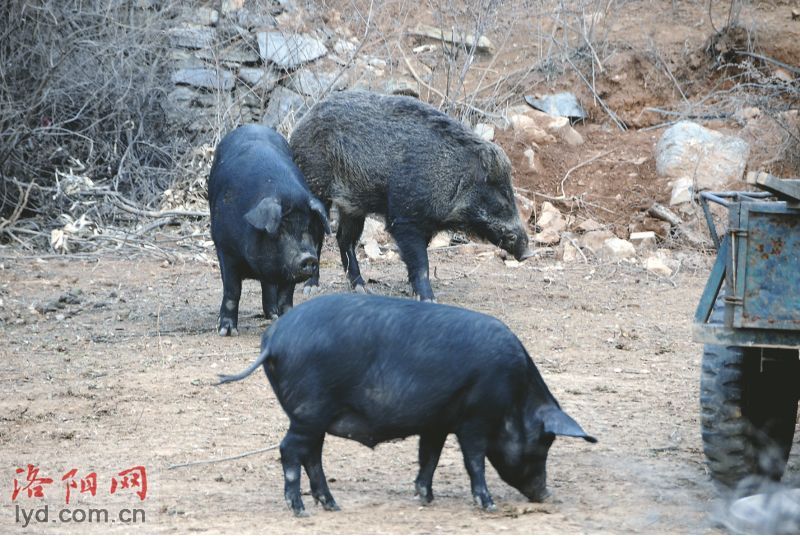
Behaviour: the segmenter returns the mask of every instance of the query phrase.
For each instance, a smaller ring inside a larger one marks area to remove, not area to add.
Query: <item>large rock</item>
[[[273,89],[277,83],[279,79],[278,73],[268,67],[241,67],[239,70],[239,78],[251,88],[265,91],[269,91]]]
[[[262,118],[261,123],[274,128],[285,131],[291,126],[295,124],[299,118],[307,112],[309,108],[303,96],[285,87],[278,85],[271,92],[267,108]]]
[[[337,78],[337,73],[332,72],[330,73],[314,72],[309,69],[302,69],[294,73],[290,79],[288,87],[299,94],[314,97],[315,100],[319,99],[326,90],[333,91],[345,88],[345,81],[344,77]]]
[[[197,57],[212,63],[221,62],[231,64],[255,64],[260,61],[260,57],[258,53],[250,43],[239,41],[226,46],[219,46],[198,50],[194,53]]]
[[[622,260],[635,257],[636,253],[635,246],[626,240],[615,237],[613,237],[606,240],[603,245],[597,253],[597,255],[600,259],[612,261]]]
[[[555,143],[557,139],[540,127],[532,118],[527,115],[520,114],[516,114],[509,117],[511,123],[515,133],[519,136],[526,142],[530,144],[541,145]]]
[[[706,128],[689,121],[681,121],[666,130],[656,145],[656,168],[659,175],[675,178],[687,177],[693,178],[698,189],[723,189],[729,184],[742,179],[749,153],[749,144],[740,138],[726,135]]]
[[[234,85],[234,78],[233,74],[225,70],[210,68],[192,68],[188,69],[181,69],[173,73],[172,78],[173,83],[178,84],[182,84],[204,89],[230,91]]]
[[[200,49],[212,46],[216,37],[216,30],[210,27],[199,25],[186,24],[182,26],[170,29],[168,33],[170,44],[174,46],[193,49]]]
[[[612,232],[608,230],[596,230],[587,232],[580,237],[579,243],[581,247],[587,249],[597,256],[607,239],[615,238]]]
[[[553,205],[549,201],[543,202],[539,216],[535,224],[543,230],[548,229],[558,232],[562,231],[566,229],[567,223],[560,211]]]
[[[522,221],[526,226],[535,208],[535,205],[533,201],[521,194],[515,191],[514,193],[515,201]]]
[[[389,234],[386,230],[384,222],[381,220],[371,216],[366,216],[364,226],[359,242],[363,244],[371,240],[375,240],[378,244],[385,244],[389,242],[391,238]]]
[[[257,37],[260,55],[263,60],[271,62],[285,70],[291,70],[326,55],[328,51],[322,42],[307,34],[297,34],[285,35],[277,30],[268,32],[258,32]]]

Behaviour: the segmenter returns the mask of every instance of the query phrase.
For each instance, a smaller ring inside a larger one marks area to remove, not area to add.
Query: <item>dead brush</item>
[[[134,2],[66,1],[45,0],[33,3],[22,0],[10,0],[0,5],[0,18],[7,22],[0,36],[0,218],[0,240],[45,245],[49,234],[45,230],[65,213],[75,220],[82,216],[101,227],[130,219],[111,204],[78,196],[79,189],[68,192],[60,187],[60,175],[88,177],[83,189],[100,188],[126,197],[132,204],[146,206],[158,200],[162,191],[172,182],[175,157],[185,150],[186,140],[171,131],[161,106],[170,79],[166,71],[166,27],[174,13],[169,2],[149,9],[134,9]]]

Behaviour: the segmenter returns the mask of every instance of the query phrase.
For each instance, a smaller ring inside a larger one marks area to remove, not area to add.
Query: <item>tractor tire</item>
[[[705,344],[703,353],[700,397],[702,440],[708,468],[715,483],[723,491],[741,491],[743,485],[757,486],[765,480],[781,480],[788,459],[797,422],[798,390],[800,383],[800,363],[797,349],[783,349],[713,345]],[[723,323],[724,310],[721,296],[715,305],[709,322]]]

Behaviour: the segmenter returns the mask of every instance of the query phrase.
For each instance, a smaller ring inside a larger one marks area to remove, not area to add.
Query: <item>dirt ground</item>
[[[690,322],[711,259],[699,254],[679,254],[681,268],[672,279],[657,278],[634,264],[562,264],[550,258],[537,257],[514,268],[506,266],[488,246],[480,253],[469,246],[436,251],[430,261],[438,300],[486,312],[503,320],[522,339],[558,400],[600,442],[594,445],[561,437],[551,450],[548,471],[552,497],[543,504],[531,504],[488,469],[489,485],[500,510],[488,515],[472,506],[467,476],[454,440],[447,442],[434,482],[436,499],[430,507],[420,507],[412,494],[417,462],[415,438],[381,445],[373,451],[354,442],[329,437],[322,457],[341,513],[324,512],[306,495],[310,518],[294,519],[284,504],[278,451],[274,450],[231,461],[169,469],[170,465],[232,456],[279,443],[289,423],[262,374],[222,387],[213,386],[217,373],[239,372],[257,356],[260,336],[267,323],[260,315],[260,290],[252,281],[244,287],[239,338],[221,338],[213,331],[221,292],[218,270],[210,263],[193,260],[164,261],[107,256],[79,258],[35,258],[4,252],[2,259],[2,321],[0,427],[0,532],[101,532],[432,533],[716,533],[712,517],[716,496],[704,466],[698,419],[699,346],[690,340]],[[73,489],[71,507],[144,508],[147,525],[50,523],[22,529],[16,508],[64,507],[65,484],[60,478],[73,467],[79,478],[94,470],[100,483],[95,498]],[[397,260],[368,263],[364,268],[374,292],[406,296],[409,291],[402,263]],[[44,486],[44,500],[22,495],[10,502],[17,468],[33,464],[54,483]],[[145,500],[137,500],[130,489],[109,494],[109,482],[121,469],[144,465],[149,480]],[[331,244],[323,254],[323,292],[346,290]],[[794,454],[788,471],[800,469],[800,459]]]

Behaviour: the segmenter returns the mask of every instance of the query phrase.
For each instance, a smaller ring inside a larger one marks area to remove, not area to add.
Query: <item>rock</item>
[[[386,231],[384,222],[371,216],[367,216],[365,219],[364,229],[360,238],[360,243],[365,243],[370,240],[374,240],[381,244],[385,244],[389,242],[391,237],[387,231]]]
[[[659,175],[676,178],[689,177],[693,179],[698,189],[724,189],[728,184],[741,180],[749,154],[749,144],[740,138],[719,133],[689,121],[681,121],[666,130],[656,145],[656,168]]]
[[[635,257],[636,253],[633,244],[626,240],[615,237],[613,237],[605,240],[605,241],[600,249],[597,253],[598,257],[603,260],[617,261]]]
[[[604,226],[594,220],[590,218],[583,221],[577,227],[578,230],[584,232],[588,232],[600,230],[604,228]]]
[[[629,233],[649,231],[654,232],[659,239],[664,240],[668,239],[670,236],[671,225],[667,222],[662,220],[640,214],[635,216],[634,221],[628,226]]]
[[[588,117],[586,113],[581,106],[577,98],[573,93],[566,92],[544,96],[540,98],[532,96],[525,96],[524,99],[531,107],[544,112],[552,116],[558,116],[568,118],[574,120],[582,120]]]
[[[345,80],[341,77],[337,78],[337,73],[330,73],[314,72],[309,69],[302,69],[295,72],[290,79],[288,85],[289,88],[300,94],[312,97],[317,100],[321,97],[324,91],[333,91],[345,88]]]
[[[274,128],[282,127],[284,130],[296,123],[296,122],[309,108],[305,101],[304,97],[285,87],[278,85],[273,90],[270,95],[267,108],[261,120],[261,123]]]
[[[265,91],[269,91],[273,89],[277,83],[279,79],[278,73],[268,67],[241,67],[238,74],[240,79],[251,88]]]
[[[565,262],[575,262],[580,259],[584,259],[584,257],[580,251],[575,236],[571,233],[562,233],[561,240],[557,254],[558,258]]]
[[[190,51],[186,49],[172,48],[169,51],[169,58],[174,69],[207,68],[209,64],[198,57],[197,53],[202,51]]]
[[[482,138],[488,141],[493,141],[495,137],[495,130],[493,126],[489,124],[483,123],[477,123],[474,128],[474,132]]]
[[[527,164],[527,168],[531,171],[538,171],[539,167],[537,163],[536,154],[533,148],[529,147],[523,152],[523,156],[526,158]]]
[[[584,143],[583,137],[570,125],[568,117],[557,117],[552,120],[545,128],[547,132],[551,133],[559,139],[572,146],[577,146]]]
[[[519,193],[515,192],[514,194],[515,200],[522,222],[527,225],[534,210],[535,206],[534,202],[523,195]]]
[[[461,34],[456,34],[452,31],[423,24],[419,24],[417,27],[408,31],[409,35],[424,37],[440,40],[444,42],[463,46],[469,49],[474,46],[477,52],[494,54],[495,48],[491,41],[485,36],[481,36],[476,40],[474,36],[470,34],[465,35]]]
[[[538,126],[532,118],[526,115],[520,114],[509,116],[509,119],[515,132],[522,136],[526,142],[538,145],[556,143],[556,138]]]
[[[255,64],[260,62],[259,54],[251,44],[237,40],[236,42],[226,46],[215,46],[211,48],[196,50],[195,56],[212,63],[221,62],[231,64],[236,64],[236,68],[241,64]]]
[[[245,0],[222,0],[221,9],[222,13],[227,14],[234,12],[240,9],[244,6]]]
[[[635,232],[630,234],[629,240],[634,246],[636,250],[640,252],[645,251],[652,251],[656,249],[656,234],[652,231],[646,231],[642,232]]]
[[[536,225],[543,230],[552,230],[558,233],[567,227],[566,221],[559,210],[548,201],[543,202],[539,216],[536,222]]]
[[[257,37],[259,52],[262,60],[271,62],[285,70],[293,70],[301,65],[327,55],[328,50],[322,42],[307,34],[299,34],[285,35],[277,30],[268,32],[258,32]]]
[[[670,277],[672,274],[672,270],[657,256],[649,256],[645,261],[645,268],[647,271],[663,277]]]
[[[376,260],[381,258],[382,256],[380,248],[376,240],[373,238],[367,241],[364,245],[364,251],[368,258],[372,260]]]
[[[277,26],[277,20],[269,13],[265,13],[260,11],[256,12],[249,9],[241,9],[236,12],[236,21],[240,26],[249,30],[258,29],[273,28]]]
[[[204,89],[230,91],[234,85],[234,77],[232,73],[226,70],[210,68],[196,68],[192,69],[181,69],[172,74],[172,80],[174,84],[182,84]]]
[[[558,244],[560,241],[560,236],[559,232],[551,228],[546,228],[540,232],[533,235],[532,240],[537,243],[547,245]]]
[[[340,39],[334,44],[333,49],[336,54],[346,59],[350,59],[356,52],[358,48],[358,44],[346,40]]]
[[[679,204],[691,202],[693,195],[693,180],[688,177],[682,177],[673,181],[672,186],[672,191],[670,201],[670,205],[679,205]]]
[[[794,82],[794,77],[790,72],[783,68],[777,67],[773,72],[773,76],[780,81],[785,83],[790,84]]]
[[[428,246],[429,249],[433,249],[437,248],[446,247],[451,244],[451,233],[447,231],[439,231],[432,239]]]
[[[734,118],[741,124],[746,124],[750,121],[759,118],[761,115],[761,110],[756,107],[745,107],[737,110],[734,114]]]
[[[521,262],[514,259],[506,259],[503,261],[506,267],[513,268],[517,268],[523,264]]]
[[[606,240],[614,238],[613,232],[606,230],[598,230],[596,231],[590,231],[581,236],[578,244],[583,248],[587,249],[597,256]]]
[[[199,25],[186,24],[182,26],[170,29],[168,33],[169,39],[171,46],[195,49],[201,49],[213,46],[216,36],[216,29]]]
[[[203,6],[199,6],[194,9],[191,15],[194,23],[206,26],[213,26],[217,24],[219,20],[219,12],[215,9]]]

